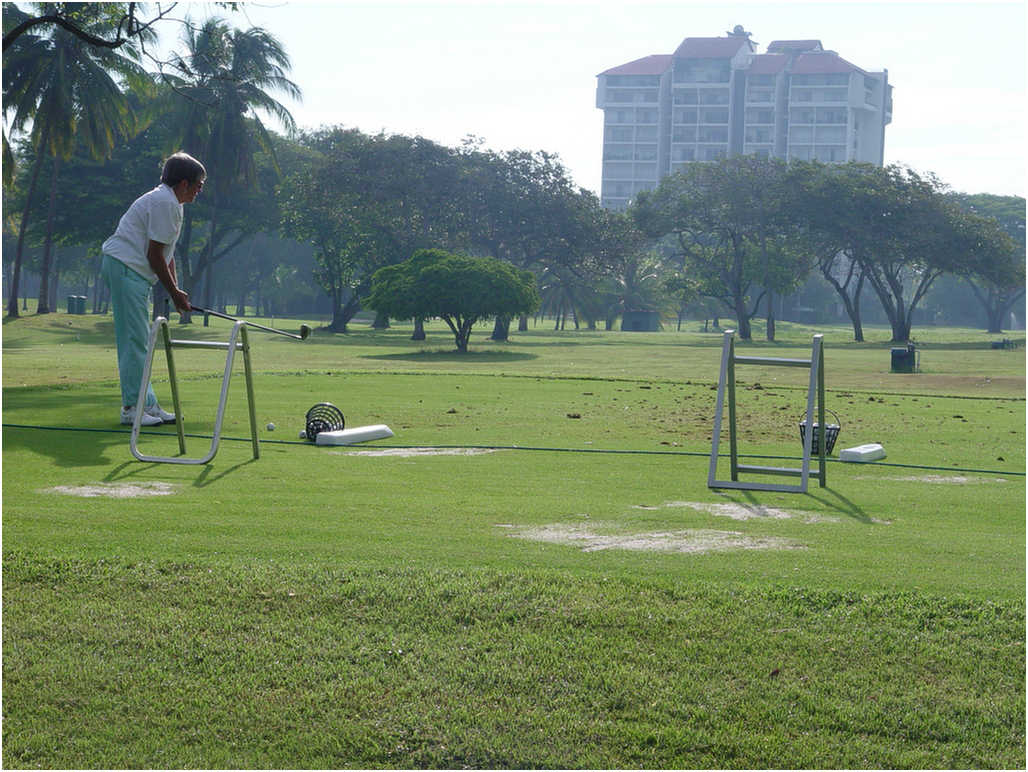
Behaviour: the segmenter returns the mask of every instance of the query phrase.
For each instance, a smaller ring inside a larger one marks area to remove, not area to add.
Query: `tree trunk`
[[[511,317],[497,316],[495,320],[494,327],[490,340],[499,341],[505,341],[509,340],[509,330],[511,321]]]
[[[46,234],[40,272],[40,283],[37,310],[37,314],[45,314],[50,312],[50,286],[49,277],[52,259],[53,231],[53,226],[56,209],[57,185],[60,159],[58,155],[53,155],[53,169],[47,214]]]
[[[424,318],[420,317],[414,318],[414,330],[411,339],[417,341],[421,341],[426,340],[426,335],[424,327]]]
[[[24,242],[32,206],[32,202],[42,165],[43,157],[41,153],[47,142],[50,129],[45,125],[38,146],[40,150],[34,163],[26,198],[26,202],[19,227],[19,233],[13,270],[8,308],[8,316],[15,318],[19,317],[18,297]]]
[[[388,315],[377,312],[372,325],[373,329],[382,330],[390,328],[390,324]]]
[[[528,331],[528,314],[523,314],[519,316],[518,332],[524,332]]]
[[[750,341],[752,338],[751,327],[744,297],[735,297],[733,306],[737,320],[737,332],[740,340]]]
[[[770,342],[775,342],[775,316],[773,303],[774,295],[772,291],[768,289],[767,296],[766,338]]]

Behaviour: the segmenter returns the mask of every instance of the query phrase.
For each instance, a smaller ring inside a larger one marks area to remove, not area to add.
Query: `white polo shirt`
[[[180,230],[183,218],[183,207],[172,188],[162,183],[152,190],[137,198],[121,218],[114,234],[104,242],[102,249],[104,253],[118,260],[154,284],[159,280],[147,261],[147,250],[151,240],[165,245],[163,257],[166,263],[170,263],[174,255],[174,249]]]

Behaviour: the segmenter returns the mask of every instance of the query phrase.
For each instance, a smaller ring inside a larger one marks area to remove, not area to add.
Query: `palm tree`
[[[219,216],[241,185],[256,183],[255,153],[262,149],[274,158],[271,136],[259,117],[262,113],[276,117],[289,132],[295,131],[295,123],[288,109],[270,94],[280,92],[293,99],[301,98],[300,88],[286,76],[290,66],[289,57],[277,39],[259,27],[244,31],[231,29],[222,19],[208,19],[198,30],[189,29],[185,41],[188,54],[174,63],[181,75],[172,84],[183,96],[179,133],[184,149],[197,155],[207,167],[210,183],[207,189],[209,227],[206,242],[196,264],[191,266],[189,257],[193,211],[187,209],[178,269],[186,287],[216,260],[215,245],[226,234],[219,230]],[[209,296],[211,284],[208,276],[206,291]]]
[[[19,232],[8,310],[9,316],[18,317],[18,286],[25,237],[37,182],[45,158],[51,158],[52,172],[38,309],[38,313],[49,313],[49,277],[56,195],[60,160],[70,158],[77,142],[97,159],[106,157],[120,138],[130,135],[136,128],[135,116],[117,78],[138,88],[145,88],[151,81],[138,63],[138,51],[134,44],[114,50],[89,46],[76,36],[57,27],[39,34],[21,34],[4,54],[3,71],[4,110],[14,114],[10,122],[12,134],[24,132],[31,123],[30,139],[35,155]],[[83,27],[100,33],[105,23],[82,19]]]

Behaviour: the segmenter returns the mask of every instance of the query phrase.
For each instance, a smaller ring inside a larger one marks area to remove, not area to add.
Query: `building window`
[[[774,111],[769,109],[761,109],[747,108],[745,112],[745,119],[747,124],[774,124]]]
[[[641,76],[627,75],[608,75],[606,80],[607,86],[637,86],[642,87],[649,86],[654,87],[659,86],[660,75]]]
[[[672,147],[672,161],[695,161],[695,148],[691,146],[676,145]]]
[[[794,146],[790,145],[789,150],[789,158],[799,160],[811,160],[813,151],[812,146],[806,145]]]
[[[701,122],[709,124],[727,124],[729,120],[729,113],[728,109],[704,109],[701,114]]]
[[[789,141],[797,143],[811,143],[813,140],[813,128],[809,126],[803,126],[793,125],[789,131]]]
[[[725,83],[729,82],[731,74],[731,68],[730,61],[726,59],[677,59],[674,63],[674,72],[673,76],[674,82]]]
[[[810,86],[830,86],[849,85],[850,73],[816,73],[814,74],[799,74],[791,76],[793,85]]]
[[[639,141],[657,141],[658,137],[657,135],[658,131],[656,126],[639,126],[636,132],[636,139]]]
[[[827,88],[825,89],[816,89],[813,93],[813,101],[818,102],[846,102],[848,99],[848,89],[844,88]]]
[[[698,112],[694,109],[676,109],[674,112],[674,122],[677,124],[694,124],[697,122]]]
[[[611,109],[609,108],[605,110],[605,124],[629,124],[634,122],[634,115],[632,110],[628,109]]]
[[[848,110],[845,108],[816,108],[816,120],[818,124],[846,124],[848,119]]]
[[[816,126],[815,141],[818,144],[841,144],[845,143],[846,137],[846,128],[843,126]]]
[[[672,131],[672,142],[694,142],[696,139],[696,126],[675,126]]]
[[[633,128],[629,126],[606,126],[604,132],[604,142],[631,142],[633,139]]]
[[[657,178],[657,169],[655,163],[636,163],[634,169],[634,179],[642,179],[651,180],[655,182]]]
[[[815,112],[813,109],[803,108],[794,108],[790,110],[790,122],[793,124],[814,124]]]
[[[714,88],[712,89],[701,89],[699,92],[699,101],[701,105],[725,105],[729,104],[729,90],[722,88]]]
[[[657,146],[653,144],[647,144],[645,145],[635,145],[634,160],[641,161],[657,161]]]
[[[774,97],[773,90],[768,88],[761,88],[747,87],[747,101],[753,103],[765,103],[774,101]]]
[[[604,179],[609,179],[613,180],[622,179],[633,179],[633,163],[605,162],[603,165],[603,175]]]
[[[607,93],[609,102],[628,103],[633,102],[632,92],[628,90],[622,90],[608,89]]]
[[[748,153],[758,158],[766,159],[770,157],[771,153],[771,149],[770,146],[754,146],[747,149]]]
[[[673,95],[673,101],[675,105],[693,105],[698,104],[698,97],[696,89],[675,89]]]
[[[770,127],[759,126],[755,127],[750,126],[745,128],[745,141],[748,143],[770,143],[772,140],[772,132]]]
[[[649,124],[657,124],[657,111],[653,109],[643,109],[641,108],[636,111],[636,119],[638,123]]]
[[[698,141],[703,142],[728,142],[728,129],[721,127],[714,127],[700,126],[698,132]]]
[[[633,146],[629,144],[606,144],[604,147],[603,160],[623,161],[628,160],[632,160],[633,156]]]
[[[844,162],[846,159],[846,149],[844,145],[822,145],[816,147],[814,155],[817,160],[828,162]]]
[[[724,158],[727,156],[727,152],[726,148],[720,147],[707,147],[702,149],[702,153],[701,156],[703,161],[716,161]]]

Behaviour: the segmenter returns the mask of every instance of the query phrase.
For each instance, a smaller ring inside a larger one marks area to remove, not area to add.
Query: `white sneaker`
[[[134,420],[135,408],[124,408],[121,410],[120,423],[123,425],[132,425]],[[163,422],[160,417],[154,416],[144,412],[141,418],[141,426],[153,426],[162,424]]]
[[[163,410],[157,403],[149,407],[145,408],[144,412],[146,416],[157,417],[163,424],[174,424],[176,421],[176,415],[172,413]]]

